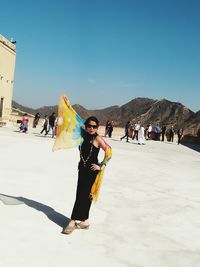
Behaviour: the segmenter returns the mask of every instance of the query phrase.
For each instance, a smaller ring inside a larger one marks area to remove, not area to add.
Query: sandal
[[[85,230],[89,229],[90,225],[88,224],[83,224],[81,221],[80,223],[76,223],[76,228],[79,229],[85,229]]]
[[[68,225],[67,227],[63,228],[62,232],[60,233],[65,234],[71,234],[76,228],[76,224],[73,225],[75,226],[70,226]]]

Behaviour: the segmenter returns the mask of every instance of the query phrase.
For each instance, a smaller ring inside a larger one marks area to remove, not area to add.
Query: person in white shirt
[[[147,134],[147,138],[150,139],[151,139],[152,125],[150,124],[148,125]]]
[[[140,128],[140,123],[139,122],[135,124],[134,130],[134,134],[132,138],[133,141],[136,137],[136,140],[138,140],[138,132]]]
[[[145,140],[144,131],[145,133],[143,125],[141,124],[140,128],[138,132],[138,144],[141,145],[141,144],[144,145],[145,144]]]

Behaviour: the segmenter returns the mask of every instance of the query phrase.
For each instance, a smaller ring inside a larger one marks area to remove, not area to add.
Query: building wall
[[[14,73],[16,57],[16,49],[14,44],[9,41],[1,35],[0,36],[0,120],[8,120],[12,109],[13,86],[14,82]],[[3,99],[3,108],[1,113],[1,111],[1,99]]]

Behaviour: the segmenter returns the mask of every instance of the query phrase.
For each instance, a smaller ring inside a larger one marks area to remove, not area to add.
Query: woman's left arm
[[[102,137],[98,136],[95,139],[96,142],[98,146],[99,147],[105,151],[104,159],[103,160],[100,164],[101,165],[93,164],[92,164],[91,168],[93,171],[98,170],[100,171],[104,169],[108,161],[111,159],[112,155],[112,150],[110,146],[106,143]]]

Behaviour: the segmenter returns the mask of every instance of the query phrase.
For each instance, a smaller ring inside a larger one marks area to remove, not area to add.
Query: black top
[[[56,116],[52,114],[49,118],[49,125],[53,126],[54,128],[55,124]]]
[[[97,134],[92,135],[85,132],[83,137],[84,139],[84,140],[81,146],[79,146],[80,153],[80,157],[79,168],[81,167],[86,168],[90,168],[92,163],[98,164],[98,156],[99,150],[100,148],[95,147],[93,144],[93,142]],[[87,160],[87,162],[83,163]],[[84,158],[84,162],[83,160]]]

